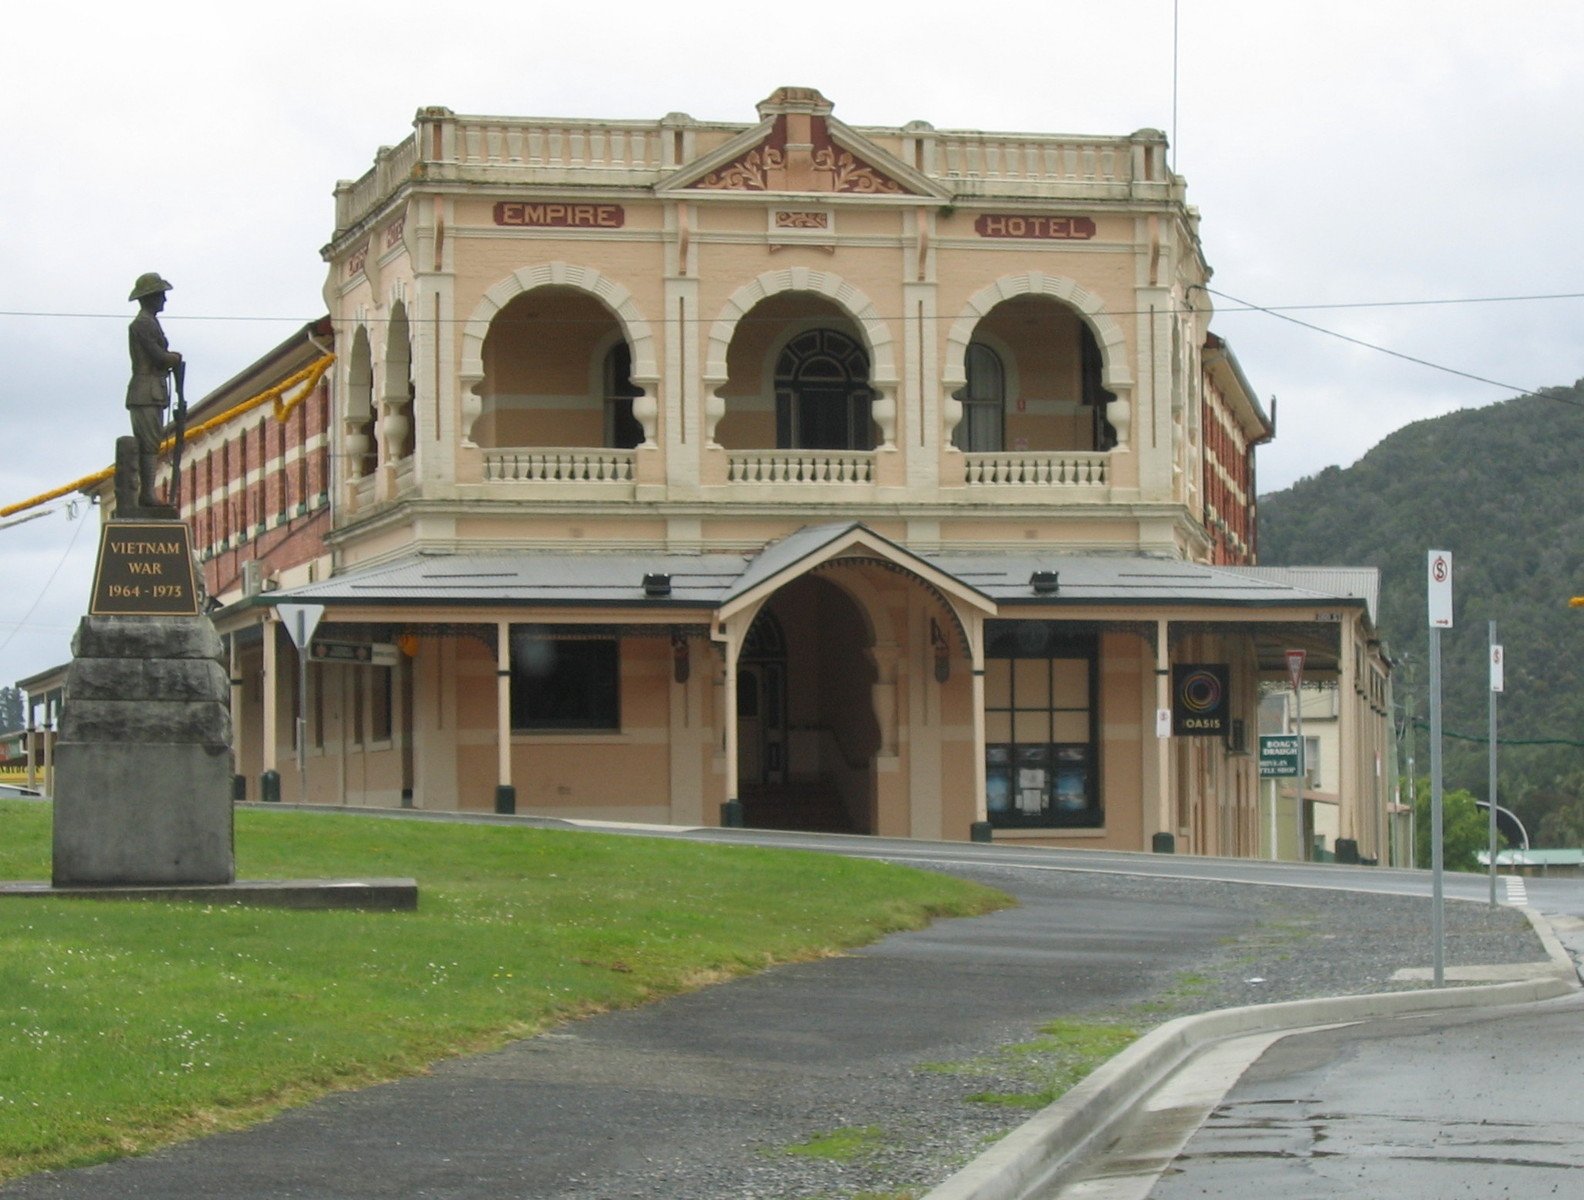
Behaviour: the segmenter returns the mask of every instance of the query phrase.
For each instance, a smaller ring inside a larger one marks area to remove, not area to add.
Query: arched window
[[[963,416],[953,432],[953,444],[960,450],[972,452],[1001,452],[1004,448],[1005,400],[1005,372],[999,356],[988,346],[978,341],[968,345],[965,361],[967,386],[954,396],[963,404]]]
[[[1081,343],[1082,403],[1091,409],[1093,446],[1096,451],[1111,450],[1118,442],[1116,430],[1106,418],[1106,406],[1117,398],[1115,394],[1102,386],[1103,357],[1100,347],[1088,325],[1084,323],[1080,326]]]
[[[376,448],[374,442],[373,373],[372,357],[366,327],[359,325],[354,334],[348,373],[349,396],[346,412],[346,469],[349,478],[360,478],[372,472],[376,462]]]
[[[780,355],[775,372],[777,440],[778,448],[845,450],[871,450],[874,444],[871,410],[872,393],[868,385],[869,362],[865,350],[850,337],[830,329],[815,329],[794,337]]]
[[[625,449],[637,447],[644,442],[644,431],[642,425],[633,415],[633,399],[643,393],[631,383],[631,349],[624,340],[614,344],[606,354],[603,367],[604,380],[605,446],[612,448]]]

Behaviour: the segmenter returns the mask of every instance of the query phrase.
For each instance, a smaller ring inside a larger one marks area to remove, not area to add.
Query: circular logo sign
[[[1205,670],[1196,670],[1182,677],[1179,693],[1182,705],[1193,713],[1215,712],[1222,704],[1222,684],[1216,673]]]

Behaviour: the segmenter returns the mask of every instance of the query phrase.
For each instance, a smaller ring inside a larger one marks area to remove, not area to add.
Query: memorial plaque
[[[89,611],[91,616],[196,616],[200,610],[188,529],[184,523],[172,521],[142,522],[113,520],[103,526]]]

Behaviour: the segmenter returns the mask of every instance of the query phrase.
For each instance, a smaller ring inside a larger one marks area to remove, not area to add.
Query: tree
[[[7,686],[0,688],[0,732],[16,731],[24,727],[25,718],[22,694],[17,688]]]
[[[1466,790],[1443,791],[1443,864],[1446,871],[1479,871],[1478,853],[1488,848],[1488,817],[1476,805],[1475,797]],[[1416,789],[1415,810],[1415,846],[1418,864],[1423,867],[1431,866],[1431,799],[1429,786],[1422,779]],[[1498,832],[1498,850],[1505,846],[1505,840]]]

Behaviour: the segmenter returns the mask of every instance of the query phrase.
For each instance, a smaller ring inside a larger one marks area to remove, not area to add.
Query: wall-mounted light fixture
[[[950,680],[950,649],[948,640],[933,616],[930,620],[930,638],[934,663],[934,674],[938,683],[944,684]]]
[[[1046,570],[1037,570],[1031,574],[1029,582],[1031,588],[1036,594],[1045,595],[1053,595],[1059,592],[1059,572]]]
[[[656,573],[644,574],[642,583],[645,598],[660,598],[669,597],[672,591],[670,574]]]
[[[686,683],[690,676],[690,655],[688,641],[684,634],[674,629],[671,634],[671,643],[673,662],[673,678],[677,684]]]

